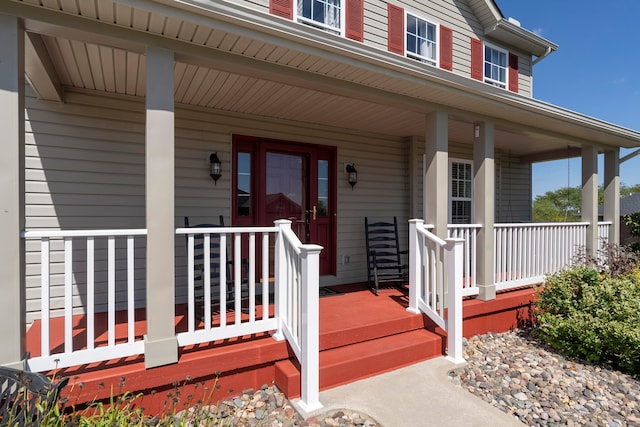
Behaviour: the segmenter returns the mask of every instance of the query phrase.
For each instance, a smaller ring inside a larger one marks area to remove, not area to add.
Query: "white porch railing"
[[[40,339],[41,355],[27,359],[27,366],[32,371],[43,371],[140,354],[144,353],[144,343],[142,337],[136,339],[135,330],[135,276],[135,238],[144,239],[147,230],[141,229],[122,230],[32,231],[23,232],[22,237],[27,240],[40,239],[40,320],[41,328]],[[64,344],[60,351],[51,348],[51,332],[50,327],[52,319],[51,294],[53,274],[50,269],[51,263],[51,241],[63,240],[63,253],[64,283],[62,288],[64,303]],[[125,342],[116,342],[116,239],[126,239],[126,289],[127,337]],[[96,284],[96,265],[105,261],[96,259],[96,240],[106,239],[107,343],[96,343],[95,319],[97,311],[95,296],[97,291],[104,292],[104,289],[98,290]],[[86,286],[86,300],[83,304],[83,313],[86,317],[86,340],[80,335],[74,336],[74,294],[78,295],[77,288],[82,285]],[[84,256],[77,254],[83,264],[81,271],[74,271],[74,243],[81,240],[86,248]],[[86,281],[79,282],[86,274]]]
[[[450,238],[461,239],[464,241],[463,246],[463,273],[462,296],[469,296],[478,295],[479,291],[476,280],[477,258],[477,236],[478,232],[483,226],[479,224],[471,224],[467,225],[459,224],[448,224],[448,235]]]
[[[598,223],[598,237],[601,243],[602,242],[607,242],[609,238],[609,232],[612,225],[612,221],[603,221]]]
[[[586,232],[588,223],[538,223],[516,224],[496,224],[494,229],[495,259],[495,265],[494,269],[497,291],[541,282],[546,274],[552,274],[569,265],[576,255],[579,247],[584,247],[586,240]]]
[[[319,256],[322,246],[302,244],[291,228],[291,220],[278,220],[275,227],[181,228],[176,230],[177,235],[187,235],[188,261],[188,331],[177,333],[178,345],[183,346],[275,330],[274,339],[287,339],[301,365],[301,396],[300,405],[309,411],[321,408],[319,400]],[[197,233],[204,236],[204,270],[203,326],[196,329],[196,311],[194,273],[194,237]],[[226,248],[228,239],[233,241],[233,254],[232,258],[234,295],[232,308],[228,310],[227,303],[226,250],[220,250],[218,256],[213,258],[210,253],[210,241],[214,236],[220,248]],[[213,298],[219,301],[219,320],[215,326],[212,322],[212,288],[220,293]],[[219,273],[216,288],[212,287],[209,271],[213,262]],[[274,315],[270,316],[270,271],[274,271],[273,292]],[[241,261],[243,254],[247,255],[248,271],[243,280]],[[256,286],[261,286],[261,310],[256,310]],[[275,245],[273,263],[270,257],[271,241]],[[257,265],[261,267],[260,279],[255,281]],[[261,240],[261,251],[257,250],[255,242]],[[228,313],[234,317],[230,325],[227,320]],[[243,243],[247,246],[243,252]]]
[[[276,267],[275,272],[277,285],[276,296],[276,314],[278,318],[278,328],[275,338],[287,338],[301,365],[301,396],[300,405],[307,413],[322,407],[319,398],[319,256],[322,246],[310,244],[302,244],[291,228],[291,220],[280,220],[275,222],[281,231],[276,241]]]
[[[269,270],[271,265],[269,247],[270,241],[274,241],[280,230],[276,227],[211,227],[209,228],[177,228],[176,235],[187,235],[187,331],[176,333],[179,346],[184,346],[275,330],[277,326],[276,317],[270,316],[269,307],[270,303]],[[196,286],[194,274],[194,235],[203,235],[202,289],[202,313],[196,313]],[[227,250],[221,250],[212,258],[211,247],[212,239],[221,248],[233,247],[233,253],[228,260]],[[247,263],[248,269],[243,275],[242,268],[242,243],[246,241],[248,254]],[[261,292],[261,311],[256,311],[256,289],[259,285]],[[212,324],[214,299],[219,310],[217,314],[218,324]],[[261,254],[260,263],[257,262],[256,239],[261,243]],[[212,283],[210,268],[215,268],[217,272],[216,283]],[[227,286],[232,287],[235,294],[227,301]],[[260,279],[256,282],[256,265],[261,265]],[[243,312],[248,313],[248,319],[242,320]],[[227,271],[231,269],[231,277],[227,277]],[[197,327],[201,322],[203,326]]]
[[[455,363],[463,363],[462,350],[462,313],[463,251],[464,243],[462,239],[450,238],[445,241],[439,238],[428,230],[424,225],[423,220],[415,219],[409,221],[409,305],[408,310],[416,314],[422,312],[429,316],[435,323],[448,334],[448,359]]]

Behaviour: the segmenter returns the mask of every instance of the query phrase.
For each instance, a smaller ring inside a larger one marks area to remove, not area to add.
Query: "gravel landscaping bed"
[[[329,413],[304,420],[294,409],[284,395],[277,387],[264,385],[260,390],[245,390],[241,395],[201,409],[199,413],[208,412],[210,418],[208,422],[202,422],[201,425],[212,425],[212,421],[217,420],[213,425],[231,425],[241,427],[288,427],[297,426],[320,427],[377,427],[377,423],[365,416],[357,412],[344,410],[340,411],[333,411]],[[198,422],[191,425],[197,426]]]
[[[598,426],[615,427],[640,426],[640,379],[606,368],[567,359],[559,355],[532,336],[528,329],[499,334],[489,334],[473,337],[466,342],[464,356],[469,365],[449,372],[453,382],[507,413],[511,414],[528,426]]]

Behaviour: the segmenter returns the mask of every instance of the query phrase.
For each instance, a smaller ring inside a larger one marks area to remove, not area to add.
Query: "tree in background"
[[[579,221],[581,208],[581,191],[580,187],[565,187],[554,191],[550,191],[538,196],[534,200],[533,205],[532,218],[534,222],[556,222]]]
[[[552,191],[547,192],[543,195],[536,196],[533,203],[532,218],[534,222],[560,222],[581,221],[581,187],[577,187],[567,187]],[[620,185],[620,196],[625,197],[640,192],[640,184],[636,184],[632,186]],[[602,187],[599,187],[598,196],[598,203],[602,205],[604,197],[604,191]]]

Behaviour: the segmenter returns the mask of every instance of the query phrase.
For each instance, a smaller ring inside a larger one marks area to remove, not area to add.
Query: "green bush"
[[[547,277],[544,285],[537,288],[536,314],[538,322],[538,331],[541,337],[554,348],[570,356],[580,358],[591,362],[604,363],[633,374],[640,374],[640,283],[637,279],[637,275],[625,275],[613,278],[606,274],[601,274],[597,269],[583,266],[576,266]]]

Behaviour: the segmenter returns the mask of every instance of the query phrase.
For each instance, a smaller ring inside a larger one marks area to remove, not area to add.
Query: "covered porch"
[[[362,222],[365,216],[400,217],[405,246],[410,247],[409,314],[397,303],[403,317],[424,313],[449,336],[449,356],[459,361],[464,296],[494,302],[499,291],[534,283],[570,261],[578,244],[595,254],[600,236],[615,244],[618,238],[619,148],[640,145],[640,134],[401,58],[264,14],[214,3],[204,13],[191,5],[144,2],[118,3],[115,17],[68,8],[62,11],[27,2],[9,1],[0,4],[0,83],[0,124],[5,133],[1,170],[0,267],[0,319],[8,331],[0,347],[0,363],[38,370],[97,364],[96,377],[114,360],[131,359],[151,372],[165,372],[221,341],[274,333],[269,345],[301,365],[301,397],[310,409],[318,405],[322,315],[318,287],[361,282],[366,275]],[[287,220],[273,224],[243,223],[240,179],[239,155],[251,154],[255,172],[273,147],[271,140],[283,141],[327,165],[327,179],[331,246],[295,234]],[[568,155],[583,156],[583,222],[568,224],[530,224],[530,162]],[[223,276],[217,289],[204,282],[202,303],[197,302],[191,239],[196,233],[226,241],[230,256],[216,260],[221,273],[231,261],[236,295],[229,307]],[[461,181],[473,190],[456,202],[468,203],[469,225],[451,224],[450,159],[463,158],[471,173]],[[597,153],[605,155],[605,224],[597,224]],[[193,230],[181,226],[186,215],[205,221],[222,214],[232,226]],[[213,152],[223,161],[215,184],[209,178],[209,159]],[[356,164],[360,179],[354,188],[346,180],[346,164]],[[329,253],[327,274],[320,274],[320,256]],[[236,143],[234,135],[248,136],[244,142],[253,152]],[[248,275],[238,274],[244,259],[248,259]],[[366,292],[352,305],[365,307]],[[346,324],[349,313],[335,319]]]

